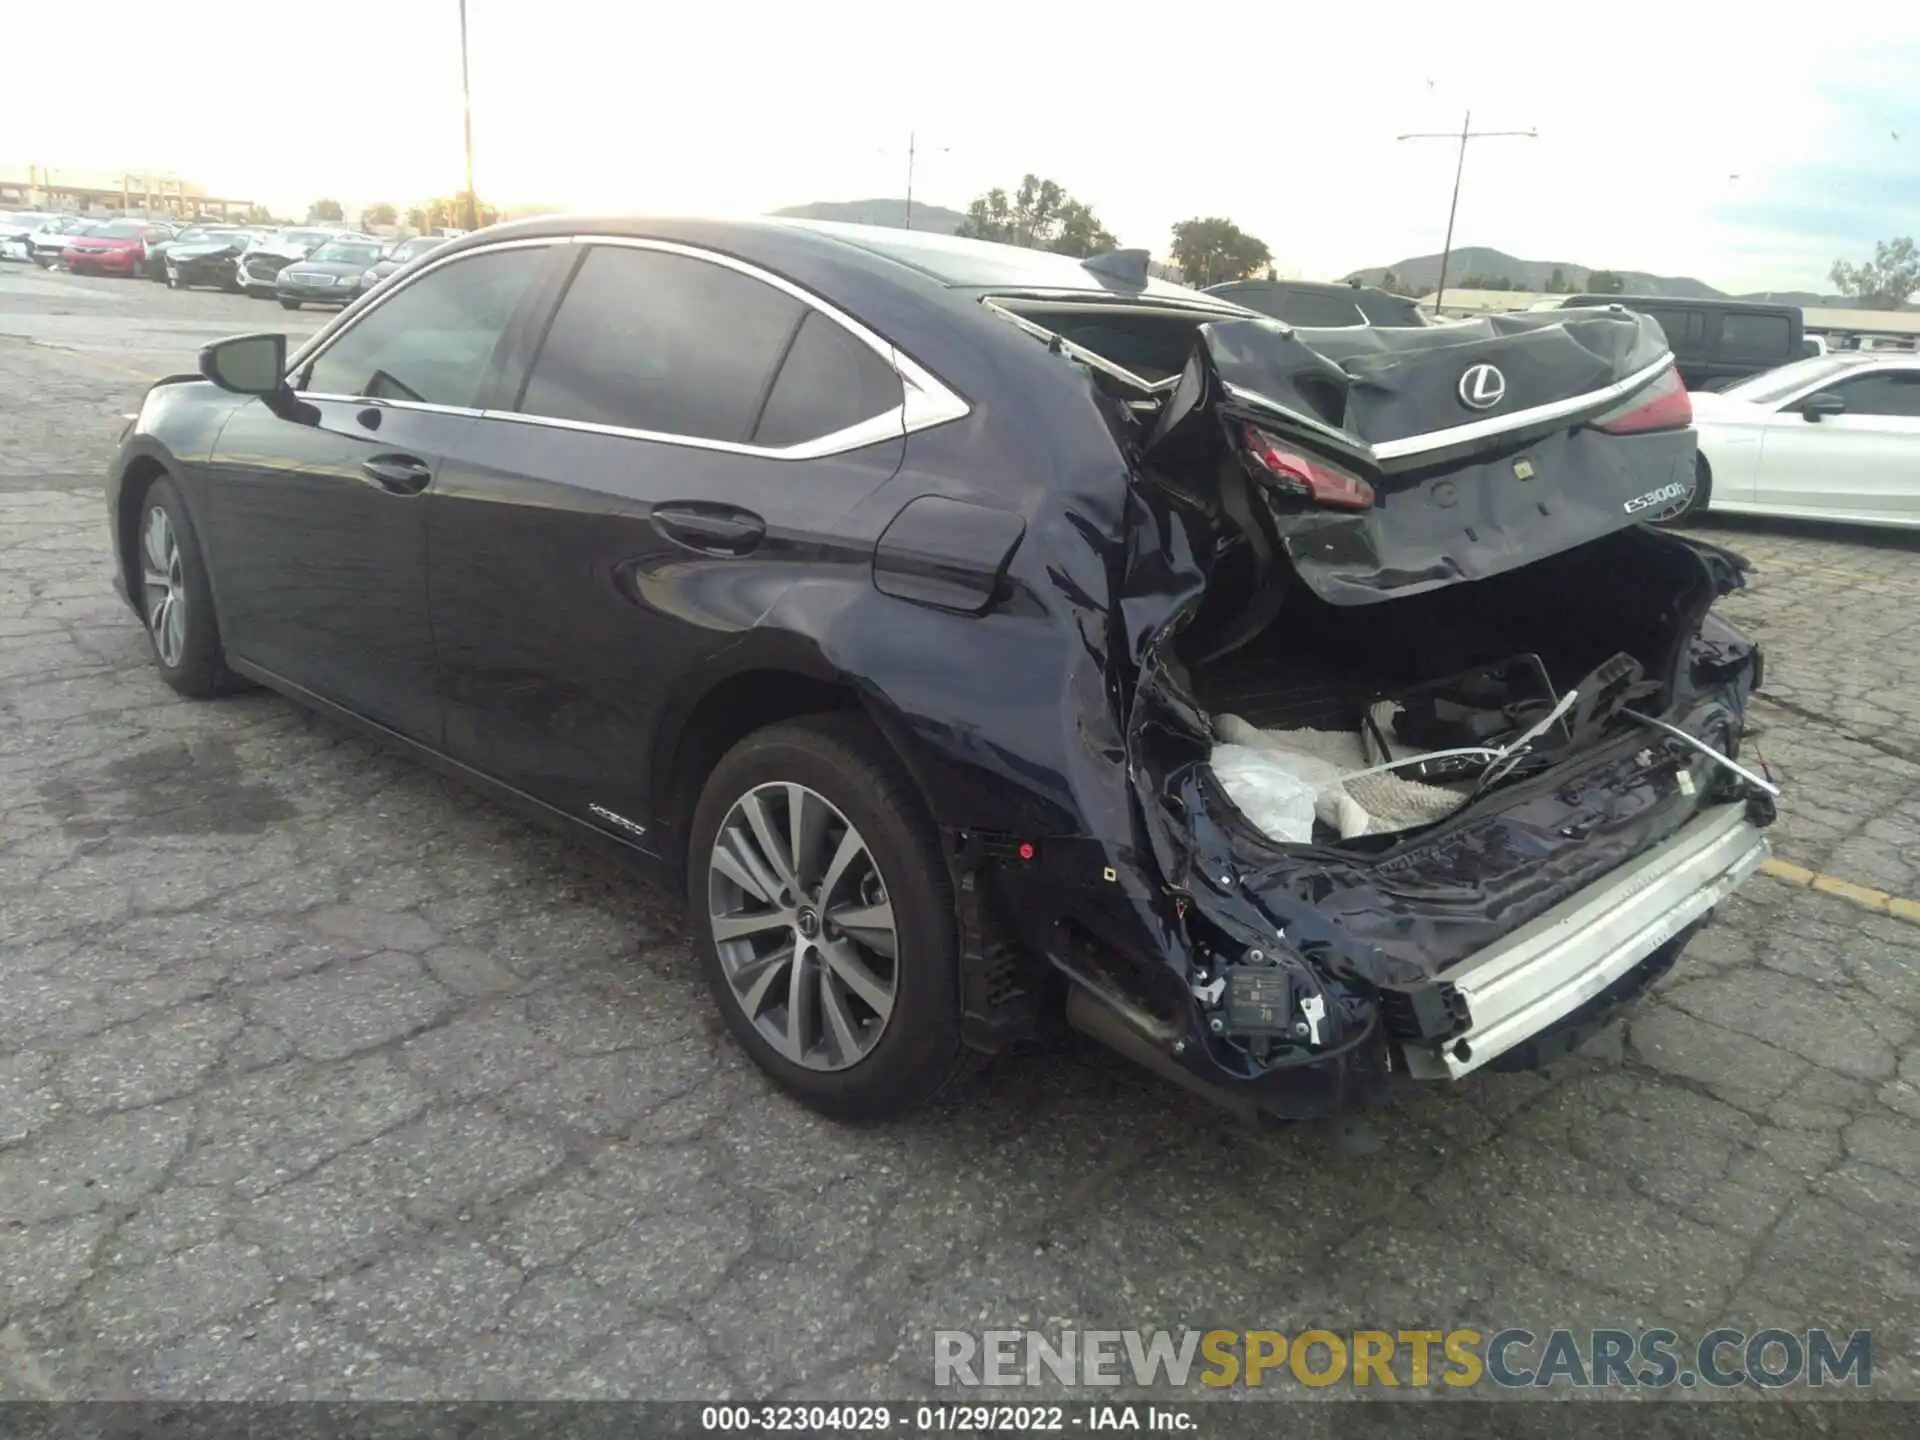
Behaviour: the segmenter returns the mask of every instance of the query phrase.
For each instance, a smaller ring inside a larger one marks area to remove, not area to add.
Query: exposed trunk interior
[[[1650,679],[1669,685],[1682,649],[1714,596],[1709,577],[1687,547],[1663,535],[1635,528],[1488,579],[1363,606],[1331,606],[1282,570],[1285,592],[1274,620],[1259,634],[1229,654],[1195,664],[1211,648],[1213,616],[1238,612],[1247,601],[1222,586],[1183,636],[1181,647],[1197,697],[1214,714],[1234,713],[1264,728],[1351,728],[1369,698],[1393,694],[1485,664],[1527,654],[1538,655],[1557,694],[1564,692],[1618,653],[1633,656]]]
[[[1491,578],[1370,605],[1332,606],[1284,570],[1278,612],[1263,630],[1224,654],[1217,652],[1208,603],[1182,638],[1182,664],[1220,742],[1217,776],[1249,822],[1282,844],[1307,841],[1305,814],[1281,821],[1272,781],[1247,780],[1244,722],[1281,751],[1330,759],[1337,772],[1356,776],[1371,764],[1469,747],[1502,747],[1535,735],[1511,765],[1463,755],[1346,785],[1352,804],[1320,789],[1312,842],[1376,851],[1522,779],[1555,769],[1634,723],[1617,713],[1622,705],[1657,715],[1667,708],[1684,650],[1715,594],[1707,569],[1686,546],[1657,532],[1630,530]],[[1572,704],[1551,720],[1563,698]]]

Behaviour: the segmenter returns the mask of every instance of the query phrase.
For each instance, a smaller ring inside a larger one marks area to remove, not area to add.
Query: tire
[[[928,1102],[964,1069],[954,900],[935,829],[913,784],[883,738],[860,716],[824,715],[774,725],[752,734],[725,755],[708,778],[693,818],[688,853],[689,910],[697,953],[728,1027],[756,1064],[801,1103],[839,1120],[874,1121],[901,1115]],[[716,849],[724,843],[723,866],[742,874],[739,845],[754,842],[742,806],[758,798],[771,831],[790,851],[792,787],[801,787],[817,829],[801,874],[798,899],[783,889],[779,904],[760,900],[715,867]],[[798,1038],[785,997],[795,961],[761,960],[784,947],[800,957],[804,993]],[[884,912],[895,954],[868,945],[879,925],[838,931],[834,917],[857,914],[871,922]],[[848,826],[863,847],[834,880],[832,894],[818,893],[846,842]],[[723,943],[716,932],[721,921],[784,917]],[[765,974],[760,1024],[750,1017],[742,996]],[[892,985],[884,1018],[866,999]],[[776,1045],[761,1026],[785,1037]]]
[[[190,698],[209,698],[241,687],[225,664],[214,605],[203,558],[185,503],[171,477],[154,481],[143,500],[135,540],[138,569],[136,592],[157,667],[164,681],[177,692]],[[163,545],[157,554],[149,548],[156,513],[163,515],[174,546],[173,560],[169,562]],[[150,574],[164,578],[178,608],[157,609],[162,602]]]
[[[1694,487],[1684,503],[1670,512],[1651,519],[1649,523],[1665,528],[1683,526],[1697,519],[1709,509],[1711,498],[1711,470],[1708,462],[1704,456],[1696,454]]]
[[[283,309],[296,311],[302,308],[302,302],[286,299],[282,299],[278,302]]]

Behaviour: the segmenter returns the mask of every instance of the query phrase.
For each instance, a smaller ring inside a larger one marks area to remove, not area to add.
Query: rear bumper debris
[[[1769,842],[1742,805],[1724,805],[1699,816],[1677,834],[1500,941],[1448,970],[1437,982],[1458,996],[1468,1017],[1465,1030],[1443,1039],[1403,1044],[1406,1068],[1417,1079],[1460,1079],[1550,1026],[1614,984],[1661,946],[1700,920],[1760,866],[1770,852]]]

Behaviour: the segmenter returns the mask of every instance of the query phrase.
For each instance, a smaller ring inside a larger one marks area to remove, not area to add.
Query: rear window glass
[[[902,400],[902,385],[895,371],[870,348],[837,323],[816,311],[805,318],[774,384],[752,439],[755,444],[777,449],[834,434],[898,407]]]
[[[1263,288],[1237,292],[1224,292],[1223,298],[1289,324],[1304,327],[1342,327],[1363,324],[1365,318],[1355,300],[1346,296],[1275,288]]]
[[[1792,343],[1790,322],[1782,315],[1730,312],[1722,316],[1719,350],[1729,357],[1769,359],[1789,359]]]

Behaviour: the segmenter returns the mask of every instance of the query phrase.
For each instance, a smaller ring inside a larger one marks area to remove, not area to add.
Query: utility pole
[[[1434,312],[1437,317],[1442,309],[1455,220],[1468,142],[1475,139],[1501,137],[1538,138],[1537,127],[1522,131],[1486,131],[1476,132],[1471,129],[1471,110],[1465,114],[1461,129],[1457,136],[1450,132],[1403,133],[1395,138],[1399,141],[1428,138],[1458,140],[1459,150],[1439,277],[1435,298]]]
[[[917,132],[910,130],[906,155],[906,196],[904,229],[912,230],[915,171],[918,148],[917,141]],[[950,153],[950,146],[933,147],[934,153]],[[882,154],[893,153],[890,146],[878,147],[875,153]]]
[[[467,230],[478,230],[477,198],[474,189],[471,107],[468,50],[467,0],[459,0],[460,35],[462,74],[467,214]]]

